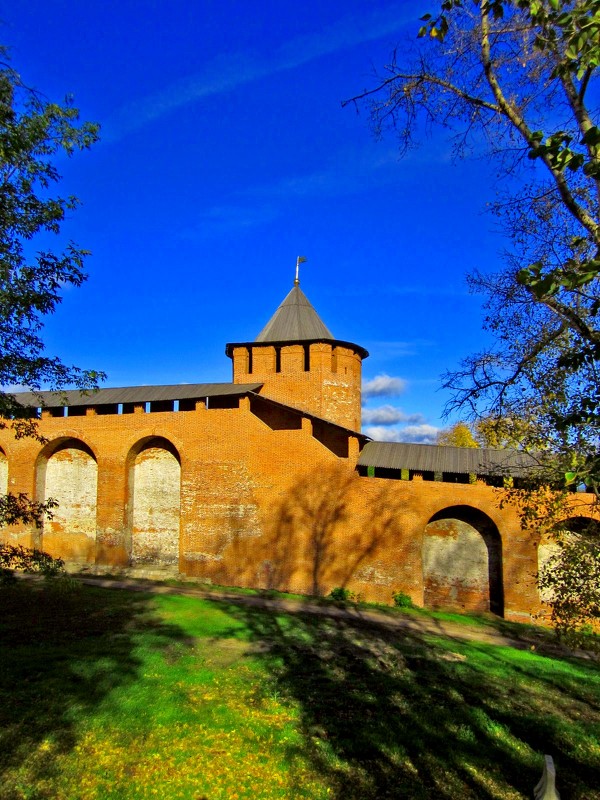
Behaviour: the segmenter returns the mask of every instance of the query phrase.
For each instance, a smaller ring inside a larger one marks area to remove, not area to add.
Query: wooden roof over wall
[[[126,403],[138,403],[193,399],[231,395],[241,395],[257,391],[262,385],[261,383],[245,384],[221,383],[203,383],[201,384],[190,384],[135,386],[115,388],[104,388],[86,393],[76,390],[53,392],[48,391],[15,393],[13,395],[18,402],[28,407],[84,406],[88,407]]]
[[[535,459],[529,454],[515,450],[483,448],[465,448],[449,446],[369,441],[360,453],[359,465],[401,470],[403,469],[464,474],[496,475],[501,474],[519,475],[525,473],[536,465]]]

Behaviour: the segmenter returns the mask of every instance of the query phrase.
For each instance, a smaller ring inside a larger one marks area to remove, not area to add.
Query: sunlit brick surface
[[[328,345],[310,352],[314,374],[294,346],[281,348],[280,372],[268,372],[277,362],[264,347],[261,376],[237,371],[248,368],[249,354],[245,345],[233,353],[236,381],[265,382],[260,391],[187,404],[187,410],[146,412],[142,403],[130,413],[98,413],[92,407],[79,416],[43,416],[38,428],[46,443],[30,438],[16,440],[9,429],[0,430],[0,445],[7,459],[0,458],[0,482],[8,464],[8,488],[41,500],[55,496],[61,505],[42,530],[13,527],[1,533],[9,542],[41,547],[70,561],[116,567],[134,564],[178,565],[181,573],[218,584],[268,588],[323,595],[342,585],[368,600],[391,604],[393,592],[406,592],[416,604],[492,611],[525,621],[541,610],[536,584],[539,535],[522,529],[516,510],[508,504],[500,508],[500,493],[479,480],[476,484],[360,477],[355,470],[362,439],[350,429],[358,428],[360,357]]]

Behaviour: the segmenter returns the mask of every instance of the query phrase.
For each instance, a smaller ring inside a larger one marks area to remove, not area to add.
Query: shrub
[[[395,607],[404,608],[413,608],[413,603],[409,595],[401,591],[397,591],[392,594],[392,597]]]
[[[350,590],[344,587],[336,587],[329,593],[328,597],[339,602],[350,602],[356,599],[356,595]]]
[[[38,573],[50,577],[64,573],[64,561],[60,558],[56,558],[45,552],[35,549],[26,548],[21,545],[0,544],[0,570],[6,579],[6,573],[11,573],[15,569],[30,573]]]

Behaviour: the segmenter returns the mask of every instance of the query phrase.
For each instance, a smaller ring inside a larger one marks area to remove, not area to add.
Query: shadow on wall
[[[502,617],[504,611],[502,540],[497,527],[487,515],[476,509],[463,504],[446,508],[433,516],[426,527],[423,542],[423,577],[425,606],[430,607],[453,607],[461,610],[480,611],[490,611]]]
[[[236,576],[245,585],[266,589],[286,590],[319,596],[327,595],[334,587],[349,587],[359,591],[363,589],[361,581],[367,584],[382,578],[381,574],[373,564],[379,564],[382,552],[390,552],[390,542],[399,543],[400,498],[384,486],[366,495],[364,480],[345,466],[328,464],[299,477],[293,482],[274,510],[270,526],[263,536],[245,538],[240,532],[235,536],[226,560],[237,565],[241,573]],[[384,600],[390,603],[391,591],[398,588],[399,577],[390,575],[385,579]],[[391,572],[403,559],[398,543],[398,552],[391,555]]]

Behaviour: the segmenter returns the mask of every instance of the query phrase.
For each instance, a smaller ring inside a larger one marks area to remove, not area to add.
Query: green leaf
[[[565,56],[569,59],[573,61],[578,60],[579,56],[579,51],[574,44],[570,44],[565,51]]]
[[[600,160],[596,159],[591,161],[586,162],[583,167],[583,172],[586,176],[590,177],[595,178],[600,176]]]

